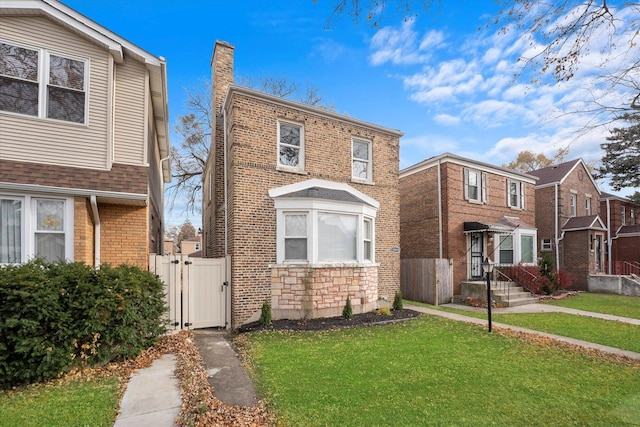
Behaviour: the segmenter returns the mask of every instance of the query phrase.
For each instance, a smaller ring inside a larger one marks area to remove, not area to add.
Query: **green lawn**
[[[55,426],[89,426],[93,427],[106,426],[113,426],[117,414],[119,387],[117,378],[113,378],[91,381],[80,381],[63,384],[54,382],[48,384],[28,387],[9,391],[0,391],[0,426],[4,427]]]
[[[561,300],[553,300],[546,303],[561,306],[576,309],[589,311],[627,317],[636,319],[640,319],[640,297],[634,296],[626,296],[602,294],[590,293],[581,293],[576,297],[572,297]]]
[[[633,426],[640,418],[640,368],[616,364],[558,348],[545,346],[499,334],[490,334],[482,327],[432,316],[387,326],[316,333],[310,332],[257,333],[242,336],[254,367],[258,390],[267,398],[282,424],[288,426],[452,425],[463,426],[508,425],[549,426]]]

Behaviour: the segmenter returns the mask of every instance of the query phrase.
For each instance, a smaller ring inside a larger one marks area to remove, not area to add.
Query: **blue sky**
[[[524,149],[552,157],[559,148],[570,147],[568,159],[580,157],[589,162],[600,160],[602,154],[599,145],[609,133],[604,128],[584,134],[576,133],[591,117],[560,113],[595,90],[591,78],[595,69],[602,66],[601,57],[593,59],[592,68],[586,66],[571,82],[531,87],[526,79],[513,80],[520,65],[516,58],[536,51],[539,46],[531,44],[518,30],[499,35],[497,27],[481,30],[499,10],[491,0],[462,0],[445,4],[428,14],[422,13],[412,21],[403,21],[399,15],[387,15],[377,30],[363,22],[355,25],[349,16],[342,16],[326,28],[334,0],[215,0],[64,0],[64,3],[144,49],[167,60],[170,112],[172,128],[178,115],[185,113],[186,90],[197,87],[201,78],[210,78],[210,62],[214,41],[223,40],[235,45],[235,74],[242,77],[274,76],[317,87],[326,104],[332,105],[338,113],[405,132],[401,142],[401,169],[432,156],[448,152],[498,165],[514,160],[518,152]],[[185,214],[178,203],[167,217],[168,225],[180,224],[188,217],[196,227],[201,223],[199,214]],[[171,143],[177,146],[181,141],[173,132]],[[626,189],[622,195],[632,194],[634,189]],[[600,189],[610,191],[604,182]]]

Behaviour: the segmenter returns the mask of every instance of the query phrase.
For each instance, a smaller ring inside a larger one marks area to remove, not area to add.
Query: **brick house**
[[[530,174],[539,178],[535,188],[536,212],[536,224],[540,241],[540,251],[551,253],[555,259],[556,270],[563,269],[575,276],[574,288],[586,290],[588,275],[604,272],[606,227],[599,215],[599,199],[601,192],[582,159],[577,159],[568,162],[530,172]]]
[[[202,238],[201,234],[196,236],[185,239],[180,242],[180,252],[185,255],[191,255],[197,252],[201,251],[202,247],[201,248],[202,242]]]
[[[152,55],[61,3],[52,0],[0,3],[0,263],[20,263],[37,256],[47,259],[81,261],[90,265],[126,263],[148,268],[148,253],[163,252],[163,185],[170,180],[166,67],[164,59]]]
[[[400,132],[349,117],[234,85],[233,80],[234,46],[218,41],[215,45],[212,61],[212,73],[215,119],[214,139],[204,173],[203,221],[205,257],[231,256],[231,298],[232,328],[257,319],[264,300],[271,302],[273,318],[314,318],[340,315],[349,295],[355,312],[369,311],[376,308],[380,298],[390,299],[399,288],[399,219],[398,174]]]
[[[536,179],[529,175],[446,153],[428,159],[400,171],[400,205],[401,255],[403,259],[418,258],[442,258],[452,260],[454,295],[460,295],[462,281],[483,279],[482,261],[486,258],[502,266],[536,263],[536,242],[534,186]]]
[[[600,197],[600,212],[607,229],[606,244],[605,248],[606,252],[605,258],[607,267],[604,271],[609,274],[632,274],[640,275],[640,224],[635,217],[640,211],[640,205],[627,198],[603,192]]]

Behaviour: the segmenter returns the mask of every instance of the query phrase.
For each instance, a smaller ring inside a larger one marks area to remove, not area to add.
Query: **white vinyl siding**
[[[74,123],[44,119],[18,114],[0,112],[0,155],[6,160],[37,162],[67,166],[106,169],[108,146],[107,129],[108,91],[108,52],[96,45],[47,19],[41,17],[1,16],[0,21],[0,38],[3,42],[29,48],[45,50],[52,54],[74,59],[83,58],[87,61],[89,86],[85,94],[87,106],[85,124]]]
[[[146,73],[144,65],[132,60],[128,60],[123,64],[117,64],[115,91],[114,134],[114,162],[130,164],[145,164],[144,154],[145,118],[145,97]]]

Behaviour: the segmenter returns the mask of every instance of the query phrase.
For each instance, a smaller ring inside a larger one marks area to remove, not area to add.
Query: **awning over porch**
[[[483,232],[489,232],[500,233],[511,232],[516,228],[497,223],[479,222],[464,222],[464,233]]]

